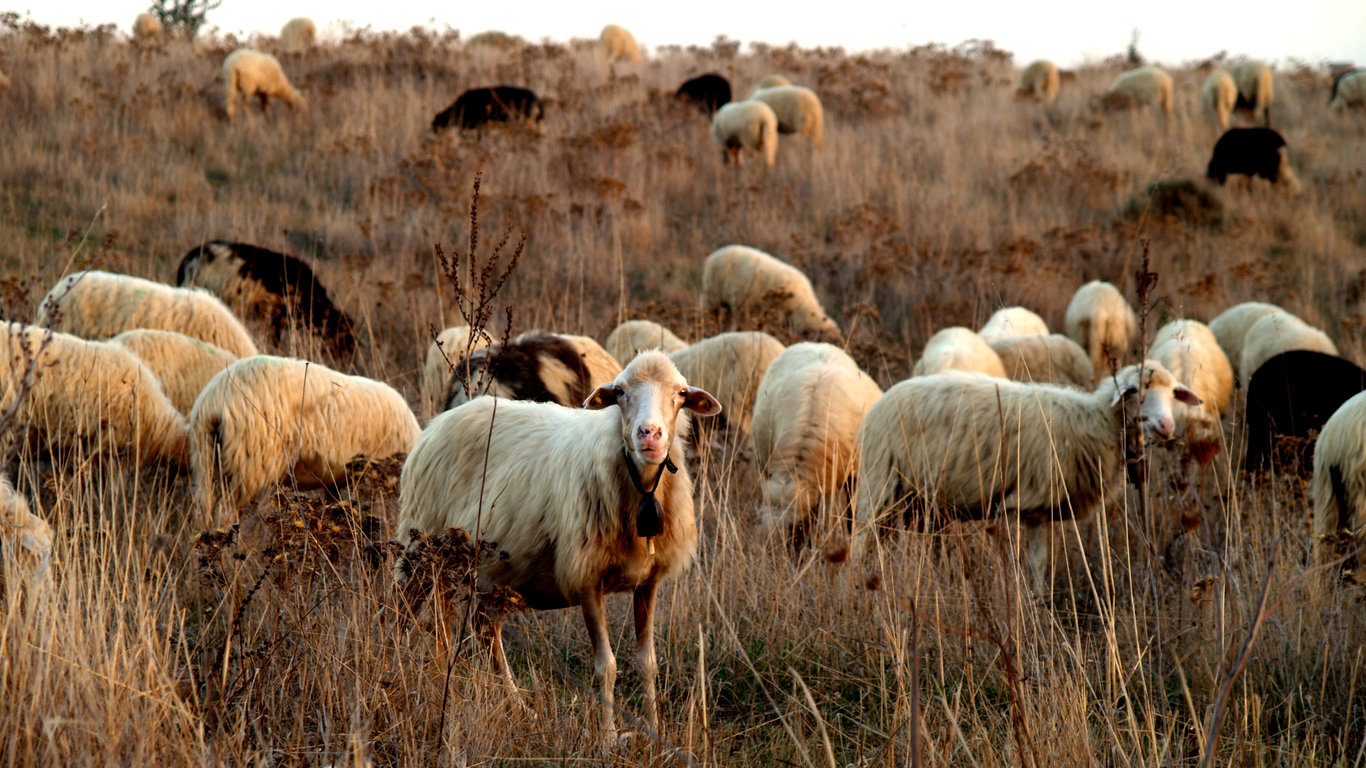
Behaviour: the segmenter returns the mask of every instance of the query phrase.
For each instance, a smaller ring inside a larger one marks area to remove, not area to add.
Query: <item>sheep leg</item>
[[[1022,531],[1029,571],[1031,589],[1036,599],[1048,595],[1051,589],[1045,589],[1050,549],[1050,541],[1044,524],[1023,523]]]
[[[633,602],[637,652],[637,662],[644,690],[645,709],[644,718],[649,728],[658,734],[658,718],[656,692],[656,682],[657,662],[653,640],[653,626],[654,604],[658,583],[651,581],[635,589]]]
[[[617,668],[616,661],[611,648],[604,608],[604,596],[601,590],[591,590],[582,598],[582,608],[585,622],[595,657],[595,674],[601,679],[602,719],[603,740],[604,746],[610,746],[616,739],[614,703],[614,690]]]

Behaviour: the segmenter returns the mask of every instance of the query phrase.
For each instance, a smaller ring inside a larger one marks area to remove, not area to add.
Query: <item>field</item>
[[[22,25],[13,14],[0,18],[0,66],[15,82],[0,101],[0,318],[29,321],[46,291],[71,269],[102,268],[172,282],[180,256],[208,238],[236,239],[309,257],[338,304],[359,321],[359,354],[336,361],[318,338],[292,333],[270,348],[390,382],[426,417],[417,384],[430,338],[479,301],[479,285],[453,286],[438,254],[463,271],[495,259],[511,276],[487,302],[494,335],[537,328],[603,337],[622,319],[651,316],[692,340],[722,329],[695,309],[702,259],[727,242],[758,246],[806,270],[863,367],[886,388],[905,377],[925,340],[942,326],[979,326],[999,305],[1026,304],[1059,330],[1070,293],[1091,278],[1112,280],[1136,303],[1143,269],[1157,276],[1145,306],[1146,338],[1168,317],[1207,319],[1239,300],[1272,300],[1326,330],[1349,360],[1366,359],[1366,121],[1327,112],[1328,74],[1308,65],[1280,65],[1271,122],[1287,137],[1302,194],[1232,184],[1203,196],[1148,195],[1154,183],[1202,178],[1218,128],[1196,102],[1202,62],[1166,62],[1177,83],[1176,115],[1094,113],[1088,104],[1124,67],[1122,56],[1076,69],[1052,111],[1013,96],[1019,64],[987,43],[864,54],[735,44],[659,49],[642,66],[610,65],[588,45],[469,45],[454,35],[356,33],[339,43],[279,58],[309,105],[297,113],[280,104],[226,122],[216,110],[220,61],[243,41],[215,39],[134,47],[108,29],[52,30]],[[39,460],[9,432],[9,470],[54,528],[58,544],[45,581],[29,584],[8,557],[0,613],[0,760],[4,765],[499,765],[582,764],[1054,766],[1358,766],[1366,755],[1365,607],[1360,586],[1312,572],[1306,480],[1288,469],[1250,477],[1226,449],[1203,477],[1199,503],[1183,487],[1171,452],[1153,448],[1148,483],[1110,504],[1100,546],[1082,547],[1076,526],[1055,525],[1055,594],[1032,599],[1007,540],[1011,527],[965,522],[884,539],[877,578],[768,537],[758,525],[758,487],[748,447],[732,435],[698,462],[699,562],[660,593],[657,622],[664,741],[635,738],[598,751],[592,660],[578,612],[519,613],[508,619],[509,656],[527,707],[510,700],[473,637],[440,654],[430,610],[412,616],[392,577],[396,465],[379,464],[334,498],[287,492],[262,502],[234,531],[208,532],[190,511],[187,474],[130,465],[76,448]],[[824,148],[784,136],[775,169],[724,166],[704,118],[670,97],[686,77],[721,71],[739,92],[772,71],[820,92],[828,115]],[[428,122],[467,86],[527,85],[547,99],[544,124],[434,135]],[[628,599],[609,600],[626,726],[639,705]],[[448,541],[432,550],[457,576],[470,552]],[[1236,405],[1225,425],[1233,446],[1240,436]]]

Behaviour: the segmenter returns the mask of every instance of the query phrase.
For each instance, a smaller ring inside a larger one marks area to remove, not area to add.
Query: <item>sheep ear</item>
[[[608,407],[617,404],[617,395],[614,389],[613,383],[609,383],[598,386],[588,398],[583,402],[583,408],[590,410],[600,410]]]
[[[684,399],[683,407],[705,416],[712,416],[721,412],[722,406],[713,396],[704,390],[694,387],[688,387]]]
[[[1138,386],[1130,384],[1121,388],[1117,388],[1111,402],[1111,407],[1117,404],[1124,398],[1132,394],[1136,394],[1138,391]]]
[[[1197,406],[1202,404],[1203,400],[1187,387],[1178,383],[1174,386],[1173,393],[1176,400],[1190,406]]]

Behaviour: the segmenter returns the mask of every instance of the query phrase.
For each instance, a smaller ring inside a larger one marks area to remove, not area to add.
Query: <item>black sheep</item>
[[[1254,470],[1267,466],[1274,453],[1275,441],[1280,436],[1305,438],[1320,428],[1345,401],[1366,388],[1366,370],[1340,357],[1312,351],[1294,350],[1274,356],[1255,371],[1249,382],[1245,414],[1247,449],[1244,460],[1245,469]]]
[[[513,86],[496,86],[470,89],[464,92],[448,107],[432,119],[432,130],[437,131],[457,125],[463,129],[475,129],[488,122],[503,122],[520,119],[540,121],[544,113],[543,103],[532,90]]]
[[[1281,135],[1273,129],[1261,127],[1247,127],[1229,129],[1216,142],[1207,170],[1207,177],[1222,185],[1230,174],[1240,174],[1261,177],[1273,183],[1283,180],[1293,187],[1296,183],[1286,155],[1286,143]]]
[[[688,80],[680,86],[675,95],[679,98],[689,102],[705,114],[712,114],[721,106],[732,100],[732,92],[730,84],[726,78],[716,73],[707,73]]]

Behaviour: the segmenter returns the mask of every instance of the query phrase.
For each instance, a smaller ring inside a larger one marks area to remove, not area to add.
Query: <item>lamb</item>
[[[1335,77],[1330,94],[1330,108],[1337,111],[1341,111],[1350,108],[1359,108],[1366,107],[1366,69],[1352,69],[1341,73]]]
[[[113,454],[129,455],[140,461],[184,465],[189,451],[186,421],[164,393],[156,376],[123,346],[87,340],[33,326],[9,323],[0,332],[0,352],[9,363],[0,369],[0,414],[14,408],[27,382],[32,385],[16,409],[16,423],[29,425],[46,448],[82,443]]]
[[[312,19],[305,17],[295,17],[286,22],[281,29],[280,37],[282,46],[287,50],[296,51],[307,50],[315,45],[317,36],[317,28]]]
[[[305,100],[289,82],[276,58],[269,54],[249,48],[239,48],[228,55],[221,66],[224,83],[224,110],[229,119],[235,117],[238,99],[248,100],[253,96],[257,96],[262,110],[266,110],[270,98],[280,98],[292,108],[302,109],[305,105]]]
[[[428,348],[425,356],[421,387],[424,406],[430,416],[441,410],[454,372],[453,366],[475,351],[493,342],[486,333],[476,334],[472,339],[469,325],[459,325],[446,328],[438,333]]]
[[[1079,287],[1071,300],[1065,314],[1065,333],[1086,350],[1097,374],[1104,375],[1116,367],[1111,361],[1122,361],[1137,330],[1138,322],[1136,313],[1117,288],[1108,282],[1096,280]]]
[[[928,340],[920,357],[914,365],[914,376],[924,376],[951,370],[978,372],[991,377],[1005,378],[1006,373],[1000,357],[981,336],[967,328],[956,326],[939,330]]]
[[[495,345],[476,350],[456,365],[455,374],[450,379],[445,402],[445,409],[454,408],[478,395],[487,393],[510,399],[557,403],[571,407],[583,401],[597,385],[614,379],[622,370],[621,365],[594,340],[588,337],[537,332],[528,332],[515,337],[507,346]]]
[[[605,342],[606,351],[619,361],[633,359],[638,353],[656,347],[668,355],[689,345],[667,328],[653,321],[638,319],[623,322],[610,333]]]
[[[200,513],[208,525],[220,519],[220,504],[232,509],[231,519],[264,488],[290,478],[301,489],[331,485],[344,478],[347,463],[359,456],[379,458],[409,451],[421,430],[404,397],[387,384],[358,376],[350,376],[304,360],[262,355],[237,361],[214,377],[197,399],[189,417],[193,495]]]
[[[182,415],[188,416],[198,395],[215,375],[237,360],[236,356],[207,342],[172,331],[148,329],[134,329],[115,336],[109,341],[126,349],[138,358],[158,379],[166,396]]]
[[[1251,110],[1255,119],[1259,114],[1263,125],[1270,126],[1269,111],[1273,95],[1273,79],[1271,69],[1265,62],[1253,60],[1241,62],[1232,67],[1231,75],[1237,86],[1237,94],[1236,109]]]
[[[839,327],[822,308],[809,279],[800,270],[758,249],[741,245],[726,245],[707,256],[703,270],[700,307],[703,312],[724,311],[739,314],[761,314],[767,309],[776,312],[782,321],[798,335],[834,343],[841,340]]]
[[[142,43],[149,42],[161,36],[163,30],[161,22],[157,16],[148,12],[141,12],[135,18],[132,25],[134,41]]]
[[[1232,128],[1225,132],[1216,143],[1207,170],[1207,177],[1221,185],[1225,183],[1228,175],[1239,174],[1250,177],[1259,176],[1274,184],[1281,182],[1293,193],[1300,191],[1300,185],[1288,161],[1287,146],[1282,136],[1272,129],[1259,127]]]
[[[465,91],[449,106],[434,117],[430,125],[435,133],[455,125],[467,131],[476,129],[490,122],[505,122],[523,120],[538,122],[544,117],[544,104],[534,91],[516,86],[501,85],[499,86],[474,88]]]
[[[1265,315],[1286,310],[1276,305],[1262,302],[1243,302],[1226,310],[1212,320],[1208,325],[1232,365],[1241,362],[1243,342],[1249,327]]]
[[[627,29],[615,24],[607,24],[600,33],[600,41],[606,54],[609,64],[619,60],[638,65],[642,60],[641,50],[634,37]]]
[[[1202,467],[1208,465],[1223,443],[1224,435],[1220,417],[1229,405],[1232,396],[1234,375],[1231,364],[1212,331],[1201,322],[1179,318],[1162,326],[1155,335],[1148,356],[1162,363],[1178,380],[1186,383],[1202,396],[1204,402],[1196,408],[1179,402],[1174,405],[1176,431],[1183,439],[1189,454]]]
[[[609,744],[615,736],[614,693],[616,670],[604,609],[604,594],[633,590],[637,657],[644,689],[644,720],[657,731],[656,660],[653,642],[654,601],[659,583],[689,567],[698,547],[692,481],[683,458],[683,440],[689,422],[678,418],[681,409],[709,417],[722,409],[713,396],[687,382],[661,352],[651,351],[640,354],[612,381],[595,389],[579,409],[483,397],[436,417],[418,439],[404,465],[400,481],[399,541],[409,543],[413,531],[438,532],[457,525],[477,540],[494,541],[501,554],[480,568],[481,587],[511,586],[536,610],[582,606],[601,684],[603,737]],[[515,689],[503,648],[500,622],[493,621],[492,658],[511,689]],[[555,472],[530,472],[532,466],[555,466]]]
[[[732,91],[729,81],[724,77],[716,73],[708,73],[687,80],[676,91],[675,96],[690,103],[704,113],[710,115],[732,99]]]
[[[756,395],[764,374],[770,365],[785,349],[784,345],[769,334],[756,331],[724,333],[705,339],[669,355],[671,361],[685,378],[713,394],[724,408],[723,414],[712,422],[719,426],[724,425],[742,436],[749,434]]]
[[[739,102],[731,102],[720,107],[712,117],[711,130],[714,141],[723,151],[723,160],[728,163],[733,160],[737,166],[743,164],[743,151],[748,150],[759,154],[763,157],[766,167],[772,168],[775,162],[778,143],[778,119],[773,109],[761,101],[748,100]]]
[[[33,513],[25,497],[15,489],[7,475],[0,475],[0,553],[8,560],[22,561],[25,570],[34,577],[41,578],[49,562],[52,550],[52,529],[47,522]]]
[[[1045,321],[1037,314],[1023,307],[1013,306],[998,309],[981,328],[979,335],[989,343],[998,339],[1013,336],[1024,336],[1034,334],[1048,334],[1049,330]]]
[[[1051,106],[1056,100],[1060,87],[1060,78],[1057,66],[1049,60],[1039,59],[1030,63],[1022,72],[1017,93],[1021,98],[1039,99],[1045,106]]]
[[[775,74],[770,74],[761,78],[753,87],[752,91],[756,91],[771,88],[791,86],[791,81],[783,75]]]
[[[1032,334],[1005,337],[989,342],[991,348],[999,357],[1007,377],[1015,381],[1056,383],[1081,388],[1091,388],[1095,377],[1093,366],[1085,350],[1064,334]]]
[[[1200,96],[1202,104],[1212,111],[1221,130],[1228,130],[1230,116],[1238,100],[1238,89],[1232,76],[1225,70],[1220,69],[1212,72],[1201,87]]]
[[[1362,439],[1366,431],[1366,391],[1350,398],[1327,420],[1318,436],[1313,455],[1313,469],[1311,492],[1314,506],[1313,539],[1320,563],[1337,557],[1339,540],[1346,538],[1347,549],[1355,549],[1366,535],[1366,440]]]
[[[41,301],[35,324],[90,339],[106,339],[128,330],[143,328],[175,331],[205,341],[242,358],[258,354],[256,345],[243,325],[219,299],[200,289],[177,288],[137,277],[98,271],[74,272],[58,283]]]
[[[1342,358],[1314,351],[1296,350],[1280,354],[1268,360],[1253,374],[1246,387],[1247,396],[1244,417],[1247,437],[1243,465],[1249,472],[1269,466],[1279,437],[1305,438],[1320,428],[1345,400],[1366,389],[1366,370]],[[1298,467],[1287,467],[1292,474]]]
[[[750,96],[750,100],[762,102],[771,107],[777,119],[777,131],[783,134],[799,134],[807,137],[815,148],[819,149],[822,145],[823,137],[823,109],[818,96],[811,89],[801,86],[788,85],[755,90]]]
[[[761,513],[766,528],[795,532],[798,545],[807,536],[817,512],[823,505],[827,514],[847,519],[842,509],[852,503],[852,484],[859,466],[855,449],[856,433],[870,407],[882,396],[882,389],[842,350],[830,344],[805,342],[788,347],[767,367],[755,399],[751,433],[755,462],[764,479],[764,503]]]
[[[1108,109],[1125,108],[1135,105],[1160,108],[1165,116],[1171,117],[1173,106],[1173,82],[1171,76],[1160,68],[1153,66],[1144,66],[1121,73],[1102,97],[1102,105]]]
[[[1338,352],[1336,345],[1324,332],[1306,323],[1298,317],[1287,312],[1275,312],[1263,316],[1249,327],[1243,342],[1239,367],[1240,382],[1246,387],[1250,379],[1261,365],[1280,353],[1293,350],[1308,350],[1336,356]]]
[[[1025,384],[956,371],[908,379],[892,387],[869,411],[858,434],[860,477],[856,498],[854,555],[860,554],[862,537],[896,511],[934,517],[941,507],[961,518],[977,519],[1003,513],[1026,524],[1022,535],[1036,592],[1042,588],[1048,547],[1042,524],[1057,519],[1086,519],[1113,484],[1126,457],[1125,450],[1144,438],[1169,438],[1174,431],[1173,401],[1197,406],[1201,399],[1157,362],[1149,360],[1102,379],[1093,393],[1044,384]]]

